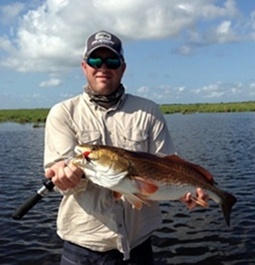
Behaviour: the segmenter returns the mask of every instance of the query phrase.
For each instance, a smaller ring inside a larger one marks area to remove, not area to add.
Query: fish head
[[[98,147],[93,145],[84,144],[82,145],[77,145],[74,150],[76,154],[75,158],[79,159],[77,160],[81,159],[87,161],[91,161],[89,160],[95,161],[100,159],[101,158],[100,151]]]
[[[110,146],[96,145],[83,144],[81,145],[77,145],[74,150],[77,155],[73,159],[73,164],[81,168],[88,167],[88,166],[93,167],[95,171],[116,174],[123,172],[127,172],[129,163],[126,159],[116,152],[115,152],[114,148],[108,147]]]

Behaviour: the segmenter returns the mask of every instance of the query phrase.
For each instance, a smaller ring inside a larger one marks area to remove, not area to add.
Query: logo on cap
[[[111,46],[115,45],[115,43],[112,39],[112,35],[106,32],[100,32],[95,35],[94,39],[91,44],[93,46],[103,44],[107,45],[111,45]]]
[[[118,55],[122,57],[123,57],[123,52],[122,45],[120,39],[114,35],[106,31],[101,31],[94,34],[87,39],[87,42],[84,53],[84,57],[86,57],[90,55],[94,50],[98,48],[103,47],[107,48],[111,50]]]
[[[96,40],[103,39],[111,40],[111,35],[105,32],[100,32],[96,34],[95,37]]]

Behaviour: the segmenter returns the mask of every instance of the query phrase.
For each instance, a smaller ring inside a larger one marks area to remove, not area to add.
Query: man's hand
[[[190,210],[194,208],[199,205],[199,206],[208,207],[208,202],[209,198],[208,194],[205,193],[201,188],[197,188],[196,193],[196,197],[193,197],[191,193],[187,193],[184,197],[180,198],[181,201],[186,204],[187,208]]]
[[[62,190],[66,190],[70,188],[74,188],[79,183],[81,179],[84,174],[82,170],[75,166],[71,163],[67,164],[63,161],[58,161],[60,162],[57,162],[51,167],[45,171],[45,177],[47,178],[51,178],[51,179],[55,186]]]

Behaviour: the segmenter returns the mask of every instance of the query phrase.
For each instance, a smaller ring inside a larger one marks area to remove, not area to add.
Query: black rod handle
[[[42,196],[36,192],[36,193],[29,197],[27,199],[21,206],[17,208],[15,212],[12,214],[12,218],[15,220],[19,220],[36,204],[42,199]]]
[[[50,180],[46,180],[48,181],[45,181],[43,186],[36,192],[25,200],[25,202],[19,207],[18,207],[12,215],[12,218],[15,220],[20,220],[28,211],[32,209],[34,205],[38,203],[48,192],[48,191],[52,191],[54,189],[54,185],[52,181]]]

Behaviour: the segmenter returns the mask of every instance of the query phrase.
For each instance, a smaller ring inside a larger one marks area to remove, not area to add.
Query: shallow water
[[[162,202],[161,207],[164,220],[162,227],[153,235],[153,243],[156,265],[175,264],[183,264],[244,265],[255,264],[255,194],[255,113],[227,113],[225,114],[216,114],[166,115],[167,122],[178,153],[186,159],[204,166],[214,175],[216,180],[221,187],[235,195],[238,200],[232,211],[230,228],[226,225],[219,207],[211,201],[209,209],[197,209],[189,212],[180,202]],[[43,159],[43,146],[44,128],[33,129],[31,125],[19,125],[10,123],[0,124],[0,142],[1,146],[0,161],[0,264],[10,265],[33,264],[58,265],[61,252],[62,242],[57,236],[55,223],[58,206],[61,198],[59,194],[52,192],[39,203],[20,221],[13,221],[10,214],[30,195],[42,185],[43,173],[42,163]]]

